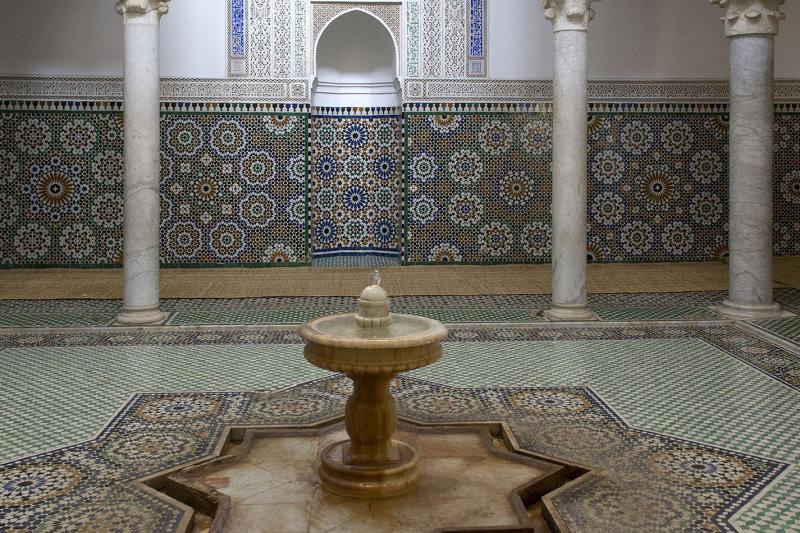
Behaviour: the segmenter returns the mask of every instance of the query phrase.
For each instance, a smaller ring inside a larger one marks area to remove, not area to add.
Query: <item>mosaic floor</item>
[[[282,297],[278,298],[213,299],[161,299],[161,307],[168,315],[166,326],[190,326],[213,325],[240,326],[271,324],[298,324],[320,315],[354,311],[357,306],[357,297]],[[392,296],[392,312],[421,314],[448,323],[514,323],[521,324],[544,320],[539,311],[550,306],[550,297],[543,295],[472,295],[468,296]],[[588,303],[600,321],[706,321],[720,319],[713,310],[727,297],[724,291],[704,292],[603,294],[589,294]],[[0,316],[0,328],[104,327],[112,325],[121,306],[119,300],[6,300],[2,302],[3,312]],[[800,289],[775,289],[775,299],[787,311],[800,314]],[[775,329],[790,331],[791,327],[782,325],[782,319],[775,319]],[[800,339],[800,333],[796,332],[793,338]]]
[[[601,320],[576,326],[549,323],[531,313],[548,302],[539,296],[394,297],[394,309],[434,316],[452,324],[441,361],[397,380],[394,389],[401,415],[424,422],[507,420],[520,444],[531,451],[586,465],[593,471],[552,496],[552,505],[572,531],[800,531],[800,317],[790,317],[742,323],[721,322],[712,310],[721,300],[719,292],[717,293],[591,295],[590,303]],[[0,392],[0,531],[179,531],[187,510],[160,499],[132,481],[208,455],[226,424],[306,424],[343,413],[347,381],[306,363],[293,322],[354,306],[352,298],[286,298],[241,300],[164,300],[170,325],[146,329],[108,328],[120,303],[113,301],[5,301],[0,339],[3,385]],[[800,290],[779,289],[774,296],[788,312],[800,311]]]

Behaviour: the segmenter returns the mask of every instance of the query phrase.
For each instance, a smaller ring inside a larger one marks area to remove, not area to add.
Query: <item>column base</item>
[[[722,315],[734,319],[743,319],[766,318],[779,316],[782,314],[779,303],[763,304],[753,304],[734,302],[730,300],[725,300],[720,307],[717,308],[717,312]]]
[[[563,304],[553,303],[551,308],[544,311],[544,316],[550,320],[557,321],[575,321],[596,320],[596,316],[591,310],[587,308],[586,304]]]
[[[166,318],[166,314],[160,310],[158,306],[140,307],[129,307],[123,306],[121,311],[117,316],[116,323],[126,325],[160,325]]]

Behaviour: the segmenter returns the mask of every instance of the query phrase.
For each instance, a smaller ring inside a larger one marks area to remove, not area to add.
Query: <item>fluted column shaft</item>
[[[750,318],[778,315],[781,309],[772,300],[773,143],[774,38],[782,15],[778,10],[781,0],[711,0],[728,9],[723,18],[726,34],[730,39],[730,114],[729,137],[729,285],[728,298],[719,309],[722,314],[735,318]]]
[[[587,27],[594,14],[589,6],[593,0],[540,0],[541,7],[545,8],[545,15],[554,25],[553,131],[552,190],[552,308],[545,312],[548,318],[556,320],[582,320],[592,318],[593,314],[587,307],[586,281],[587,277],[587,138],[588,90]]]
[[[128,324],[149,324],[163,322],[164,314],[159,310],[160,202],[159,184],[160,178],[160,140],[159,117],[160,103],[159,80],[159,18],[167,9],[165,3],[146,0],[124,0],[117,3],[116,10],[123,15],[124,23],[124,182],[123,269],[124,285],[122,310],[118,316],[118,322]]]

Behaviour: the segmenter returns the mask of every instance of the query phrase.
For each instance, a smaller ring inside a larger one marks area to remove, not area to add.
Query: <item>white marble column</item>
[[[554,24],[555,59],[553,85],[554,123],[553,127],[552,196],[552,255],[552,307],[544,313],[552,320],[590,320],[594,315],[587,307],[586,275],[587,255],[587,125],[588,107],[587,84],[587,25],[595,16],[590,4],[598,0],[539,0],[540,6],[545,9],[545,17]]]
[[[123,265],[124,284],[123,307],[116,320],[123,324],[158,324],[166,317],[159,308],[159,213],[160,141],[159,118],[160,101],[159,82],[159,18],[168,11],[166,0],[119,0],[114,9],[123,16],[124,26],[124,188]]]
[[[726,9],[723,19],[726,36],[730,38],[730,109],[729,144],[729,292],[719,311],[730,318],[752,318],[774,316],[780,313],[779,305],[772,301],[773,144],[773,128],[774,114],[773,97],[774,67],[773,40],[778,31],[778,22],[785,16],[778,10],[784,0],[709,0]]]

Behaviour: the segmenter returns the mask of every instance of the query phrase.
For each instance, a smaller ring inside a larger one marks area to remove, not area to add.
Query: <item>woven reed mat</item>
[[[161,298],[233,298],[281,296],[356,296],[371,281],[371,268],[336,268],[282,267],[278,268],[200,268],[188,269],[170,268],[161,270],[160,294]],[[550,294],[551,288],[551,265],[494,265],[488,266],[454,265],[386,267],[380,269],[383,285],[390,295]],[[673,292],[727,290],[727,265],[721,262],[700,262],[696,263],[635,263],[589,264],[588,269],[588,289],[589,293]],[[0,270],[0,299],[59,299],[63,298],[122,299],[122,269],[112,269],[18,269]],[[791,286],[800,287],[800,257],[776,259],[776,278]]]
[[[773,260],[773,279],[787,286],[800,289],[800,256],[791,256],[789,257],[778,257]]]

